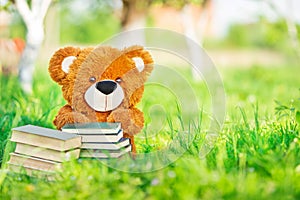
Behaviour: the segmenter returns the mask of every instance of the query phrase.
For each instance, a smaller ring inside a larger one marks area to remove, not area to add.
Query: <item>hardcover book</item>
[[[121,148],[129,145],[130,143],[130,139],[126,138],[122,138],[117,142],[104,142],[100,143],[94,142],[86,143],[82,143],[81,149],[96,149],[113,150],[117,150],[121,149]]]
[[[72,158],[76,159],[78,158],[80,153],[80,149],[76,149],[67,151],[60,151],[34,146],[21,143],[17,143],[16,146],[15,153],[23,154],[24,155],[36,157],[49,160],[60,162],[67,161],[71,159]]]
[[[10,153],[10,159],[8,163],[10,164],[19,165],[25,167],[34,168],[39,170],[48,171],[53,171],[58,168],[61,167],[61,163],[49,160],[39,158],[25,155],[17,153]]]
[[[62,127],[62,131],[64,131],[70,133],[75,133],[80,135],[89,134],[106,134],[108,135],[113,134],[117,134],[121,128],[121,124],[119,123],[100,122],[95,122],[93,123],[82,123],[66,124],[66,125]]]
[[[131,151],[131,145],[128,146],[119,150],[94,150],[82,149],[80,153],[80,157],[86,157],[103,158],[118,158],[127,153]]]
[[[12,129],[12,134],[11,141],[21,143],[27,144],[60,151],[66,151],[75,148],[77,148],[81,146],[81,137],[75,134],[63,132],[56,130],[41,127],[30,125],[25,125],[27,126],[23,126]]]
[[[119,130],[119,132],[115,134],[105,135],[107,134],[103,135],[102,134],[98,135],[94,134],[89,135],[85,134],[86,135],[81,135],[82,137],[82,143],[92,142],[96,143],[97,142],[118,142],[123,136],[123,130]]]

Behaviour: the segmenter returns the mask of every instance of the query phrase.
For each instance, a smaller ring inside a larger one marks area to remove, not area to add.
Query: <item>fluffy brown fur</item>
[[[61,108],[54,121],[55,126],[60,130],[66,123],[87,122],[121,122],[124,133],[124,137],[131,138],[132,151],[136,152],[134,141],[134,135],[140,132],[144,125],[144,120],[143,113],[135,107],[141,100],[144,90],[144,84],[148,76],[151,72],[153,68],[153,61],[149,52],[140,46],[134,46],[121,50],[107,46],[100,46],[96,48],[86,48],[82,49],[78,48],[70,47],[63,48],[57,51],[52,57],[49,64],[49,72],[53,80],[62,86],[62,92],[63,96],[68,103]],[[95,77],[96,81],[107,80],[115,80],[119,78],[122,80],[120,84],[124,92],[124,98],[121,104],[113,110],[105,112],[96,111],[89,106],[84,99],[84,95],[87,90],[92,84],[89,80],[90,77]],[[75,56],[76,58],[70,66],[68,73],[62,71],[62,61],[69,56]],[[141,72],[138,71],[132,58],[139,57],[144,61],[145,67]]]

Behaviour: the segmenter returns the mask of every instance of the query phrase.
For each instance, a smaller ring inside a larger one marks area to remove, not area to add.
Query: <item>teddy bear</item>
[[[144,85],[153,68],[153,60],[149,52],[141,46],[135,45],[121,50],[108,46],[99,46],[95,48],[79,48],[70,46],[60,49],[54,53],[50,60],[48,70],[52,79],[62,87],[62,94],[67,103],[60,109],[53,122],[56,128],[60,130],[67,123],[107,122],[120,122],[123,129],[124,137],[129,138],[132,146],[132,152],[136,153],[136,147],[134,141],[134,135],[138,134],[142,129],[144,125],[144,119],[143,112],[136,108],[137,104],[141,101],[144,90]]]

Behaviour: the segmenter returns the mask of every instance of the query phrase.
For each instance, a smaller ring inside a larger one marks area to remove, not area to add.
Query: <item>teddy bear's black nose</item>
[[[97,90],[98,90],[104,94],[106,95],[110,94],[117,88],[117,84],[113,81],[105,80],[106,81],[101,81],[96,84],[96,86]]]

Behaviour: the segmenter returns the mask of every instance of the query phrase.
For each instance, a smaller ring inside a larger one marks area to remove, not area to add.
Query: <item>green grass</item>
[[[79,159],[75,161],[64,163],[62,170],[57,172],[57,180],[52,182],[23,175],[10,173],[3,168],[0,172],[1,199],[157,199],[300,199],[300,150],[299,125],[297,121],[297,111],[300,107],[294,106],[299,100],[300,80],[298,76],[299,69],[295,67],[285,67],[271,68],[256,67],[249,69],[220,69],[224,83],[227,97],[227,113],[225,122],[214,147],[204,158],[200,157],[204,137],[208,127],[209,117],[209,96],[204,83],[189,82],[195,90],[199,105],[203,109],[193,119],[197,120],[191,126],[182,119],[182,112],[175,97],[165,89],[151,85],[147,86],[143,102],[138,106],[144,110],[147,124],[144,130],[137,138],[137,148],[139,153],[156,152],[165,148],[170,148],[169,155],[164,154],[150,162],[145,159],[134,161],[126,158],[116,163],[105,164],[96,160]],[[29,123],[47,127],[53,127],[52,120],[60,107],[64,104],[59,87],[51,81],[46,72],[40,70],[36,76],[33,96],[26,96],[20,91],[16,78],[7,78],[1,77],[0,122],[1,131],[0,140],[0,158],[7,159],[8,153],[14,146],[7,141],[11,128]],[[177,159],[172,160],[172,156],[183,152],[185,153]],[[171,161],[175,161],[164,167],[159,164]],[[195,133],[185,137],[184,131]],[[134,170],[144,173],[127,173]],[[274,100],[281,102],[281,107],[276,104]],[[190,73],[183,71],[188,79]],[[158,170],[150,171],[158,167],[162,168]],[[280,110],[276,115],[276,108]],[[152,106],[157,104],[161,106]]]

